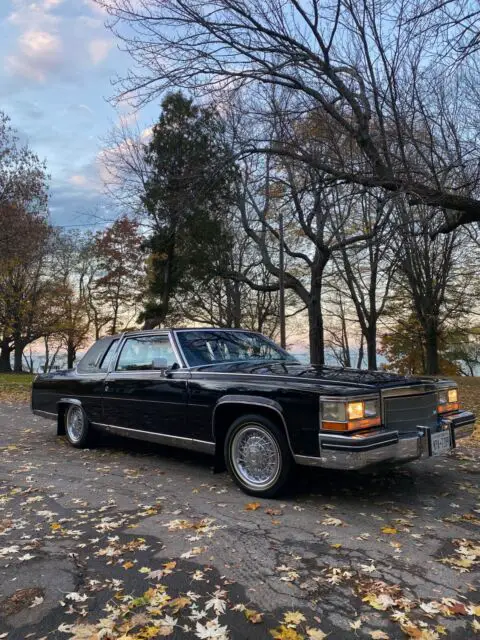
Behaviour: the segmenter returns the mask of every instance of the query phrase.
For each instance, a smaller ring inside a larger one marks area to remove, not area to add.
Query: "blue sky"
[[[123,74],[131,63],[127,55],[119,50],[113,37],[104,27],[105,14],[90,0],[0,0],[0,106],[11,118],[13,126],[39,156],[46,159],[51,177],[51,189],[50,210],[53,223],[69,227],[94,224],[93,216],[108,219],[113,217],[110,203],[103,193],[102,171],[99,155],[107,135],[120,117],[131,118],[130,108],[124,103],[117,111],[106,101],[113,93],[110,81],[117,73]],[[148,127],[158,116],[158,105],[152,105],[138,115],[140,127]]]

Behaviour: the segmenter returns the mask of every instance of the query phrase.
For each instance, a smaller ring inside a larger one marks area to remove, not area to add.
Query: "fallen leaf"
[[[386,633],[381,630],[375,630],[371,632],[370,631],[370,635],[373,640],[389,640],[389,636]]]
[[[70,600],[74,602],[83,602],[87,600],[88,596],[85,594],[80,594],[77,592],[70,592],[65,595],[65,600]]]
[[[278,516],[283,515],[283,513],[282,509],[278,508],[266,508],[265,511],[266,514],[272,516]]]
[[[303,640],[304,636],[298,633],[294,628],[288,627],[284,625],[280,625],[278,628],[270,630],[270,633],[275,640]]]
[[[284,614],[283,621],[284,625],[291,625],[296,626],[307,619],[305,617],[301,612],[297,611],[289,611]]]
[[[258,624],[262,622],[263,622],[263,613],[261,613],[251,609],[245,608],[243,611],[245,616],[247,620],[253,624]]]
[[[35,597],[31,605],[30,604],[30,608],[33,608],[40,605],[44,602],[44,598],[42,597]]]
[[[205,625],[203,625],[197,621],[196,626],[196,630],[195,635],[202,640],[219,639],[225,640],[228,636],[228,630],[226,626],[220,626],[218,619],[217,619],[207,621]]]
[[[327,636],[324,632],[317,628],[318,629],[312,628],[307,628],[306,630],[308,638],[311,640],[324,640]]]
[[[392,527],[384,526],[386,527],[382,527],[381,531],[385,534],[389,534],[394,535],[392,534],[397,534],[398,532],[396,528]]]
[[[337,527],[338,526],[342,526],[343,524],[342,520],[337,518],[331,517],[326,517],[320,522],[324,525]]]
[[[256,502],[250,502],[245,505],[245,510],[250,511],[256,511],[261,505],[260,503]]]
[[[359,630],[362,625],[362,621],[359,617],[356,621],[350,623],[350,628],[353,630]]]
[[[384,611],[396,603],[388,594],[382,594],[378,595],[371,592],[361,599],[371,605],[374,609]]]
[[[185,596],[181,596],[169,602],[169,606],[175,614],[179,612],[179,611],[192,603],[191,599]]]

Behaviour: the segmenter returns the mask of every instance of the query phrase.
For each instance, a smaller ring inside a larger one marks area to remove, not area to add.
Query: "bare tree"
[[[438,40],[440,38],[447,51],[447,55],[452,58],[454,62],[462,62],[468,57],[478,52],[480,48],[480,5],[478,0],[426,0],[413,0],[406,15],[406,21],[415,23],[420,32],[430,34],[432,38]]]
[[[279,323],[279,280],[271,274],[263,264],[257,247],[246,235],[241,225],[233,219],[228,222],[229,234],[232,239],[231,245],[226,250],[219,252],[212,267],[212,272],[201,282],[194,280],[189,287],[183,287],[176,295],[172,305],[174,322],[187,320],[212,326],[239,328],[244,328],[263,333],[273,337],[278,333]],[[254,284],[257,288],[250,286],[245,280]]]
[[[420,209],[414,220],[398,202],[398,220],[395,247],[398,258],[398,272],[395,277],[397,289],[407,294],[416,319],[421,329],[425,353],[425,373],[434,375],[441,372],[439,356],[441,337],[459,321],[463,323],[465,316],[471,312],[475,299],[474,285],[477,272],[477,264],[474,258],[473,263],[465,256],[466,236],[458,230],[446,236],[431,237],[430,229],[431,221],[427,211]]]
[[[479,153],[468,126],[469,115],[462,102],[462,73],[444,79],[444,51],[439,48],[432,53],[427,35],[423,36],[418,20],[405,20],[406,9],[412,7],[403,0],[379,3],[374,0],[301,1],[263,0],[215,0],[209,4],[188,0],[96,0],[111,16],[110,27],[133,58],[135,67],[116,84],[119,95],[131,94],[138,104],[154,99],[166,88],[174,86],[205,93],[241,87],[253,90],[260,85],[288,88],[294,93],[298,113],[323,123],[319,134],[328,144],[328,153],[314,153],[294,138],[272,146],[269,139],[251,140],[250,151],[263,151],[287,156],[344,181],[406,195],[411,203],[421,203],[434,208],[446,220],[437,229],[448,231],[458,226],[480,220],[479,181]]]
[[[360,332],[353,330],[358,328],[358,322],[352,322],[352,315],[355,316],[355,311],[351,309],[351,301],[348,296],[343,293],[340,288],[334,288],[333,297],[328,300],[326,306],[328,310],[328,317],[329,321],[326,325],[325,330],[326,338],[325,342],[327,347],[332,353],[334,358],[341,366],[350,368],[355,365],[357,369],[362,367],[364,352],[364,335]],[[357,356],[354,361],[354,338],[359,338],[358,345]]]
[[[55,301],[56,305],[56,321],[51,326],[55,335],[67,352],[67,367],[72,368],[74,364],[78,350],[85,345],[89,338],[90,332],[90,323],[82,292],[81,285],[87,265],[79,259],[82,251],[82,237],[76,233],[57,233],[53,262],[53,268],[55,273],[56,289]]]
[[[288,260],[284,276],[285,286],[294,292],[307,311],[308,318],[311,362],[323,365],[325,356],[324,325],[322,302],[325,270],[333,254],[356,243],[368,241],[385,222],[386,211],[382,208],[377,209],[377,218],[371,220],[370,228],[364,229],[356,224],[354,203],[355,191],[330,179],[327,175],[310,167],[284,159],[280,164],[275,164],[268,155],[264,163],[250,163],[245,165],[238,196],[240,215],[246,233],[257,246],[266,269],[278,279],[280,272],[278,254],[280,235],[278,224],[279,209],[284,211],[285,229],[283,247]],[[261,286],[237,274],[241,278],[255,288],[269,290],[267,286]]]
[[[356,313],[362,336],[366,340],[368,369],[377,370],[377,333],[379,320],[385,311],[393,275],[397,266],[397,257],[391,249],[391,243],[397,232],[396,227],[391,221],[392,202],[387,202],[376,193],[366,192],[355,198],[353,205],[357,212],[357,223],[359,227],[368,230],[377,223],[377,233],[372,233],[367,242],[342,247],[333,258],[336,269],[336,279],[329,282],[329,286],[337,290],[347,290]],[[385,219],[389,224],[378,225],[379,209],[386,208]],[[345,229],[339,224],[339,234],[343,235]]]

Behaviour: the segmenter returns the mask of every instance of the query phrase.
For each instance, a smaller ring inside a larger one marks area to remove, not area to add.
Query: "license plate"
[[[431,435],[431,456],[438,456],[443,454],[451,449],[451,443],[450,430],[437,433]]]

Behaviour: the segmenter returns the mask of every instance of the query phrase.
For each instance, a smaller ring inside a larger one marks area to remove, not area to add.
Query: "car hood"
[[[195,371],[208,373],[231,374],[245,374],[270,376],[284,378],[286,383],[288,377],[292,382],[299,383],[303,382],[311,384],[318,382],[322,386],[334,385],[359,390],[364,390],[391,387],[417,385],[436,382],[436,378],[424,378],[401,375],[384,371],[374,371],[318,365],[306,365],[287,362],[256,361],[254,362],[244,362],[222,363],[197,367]]]

